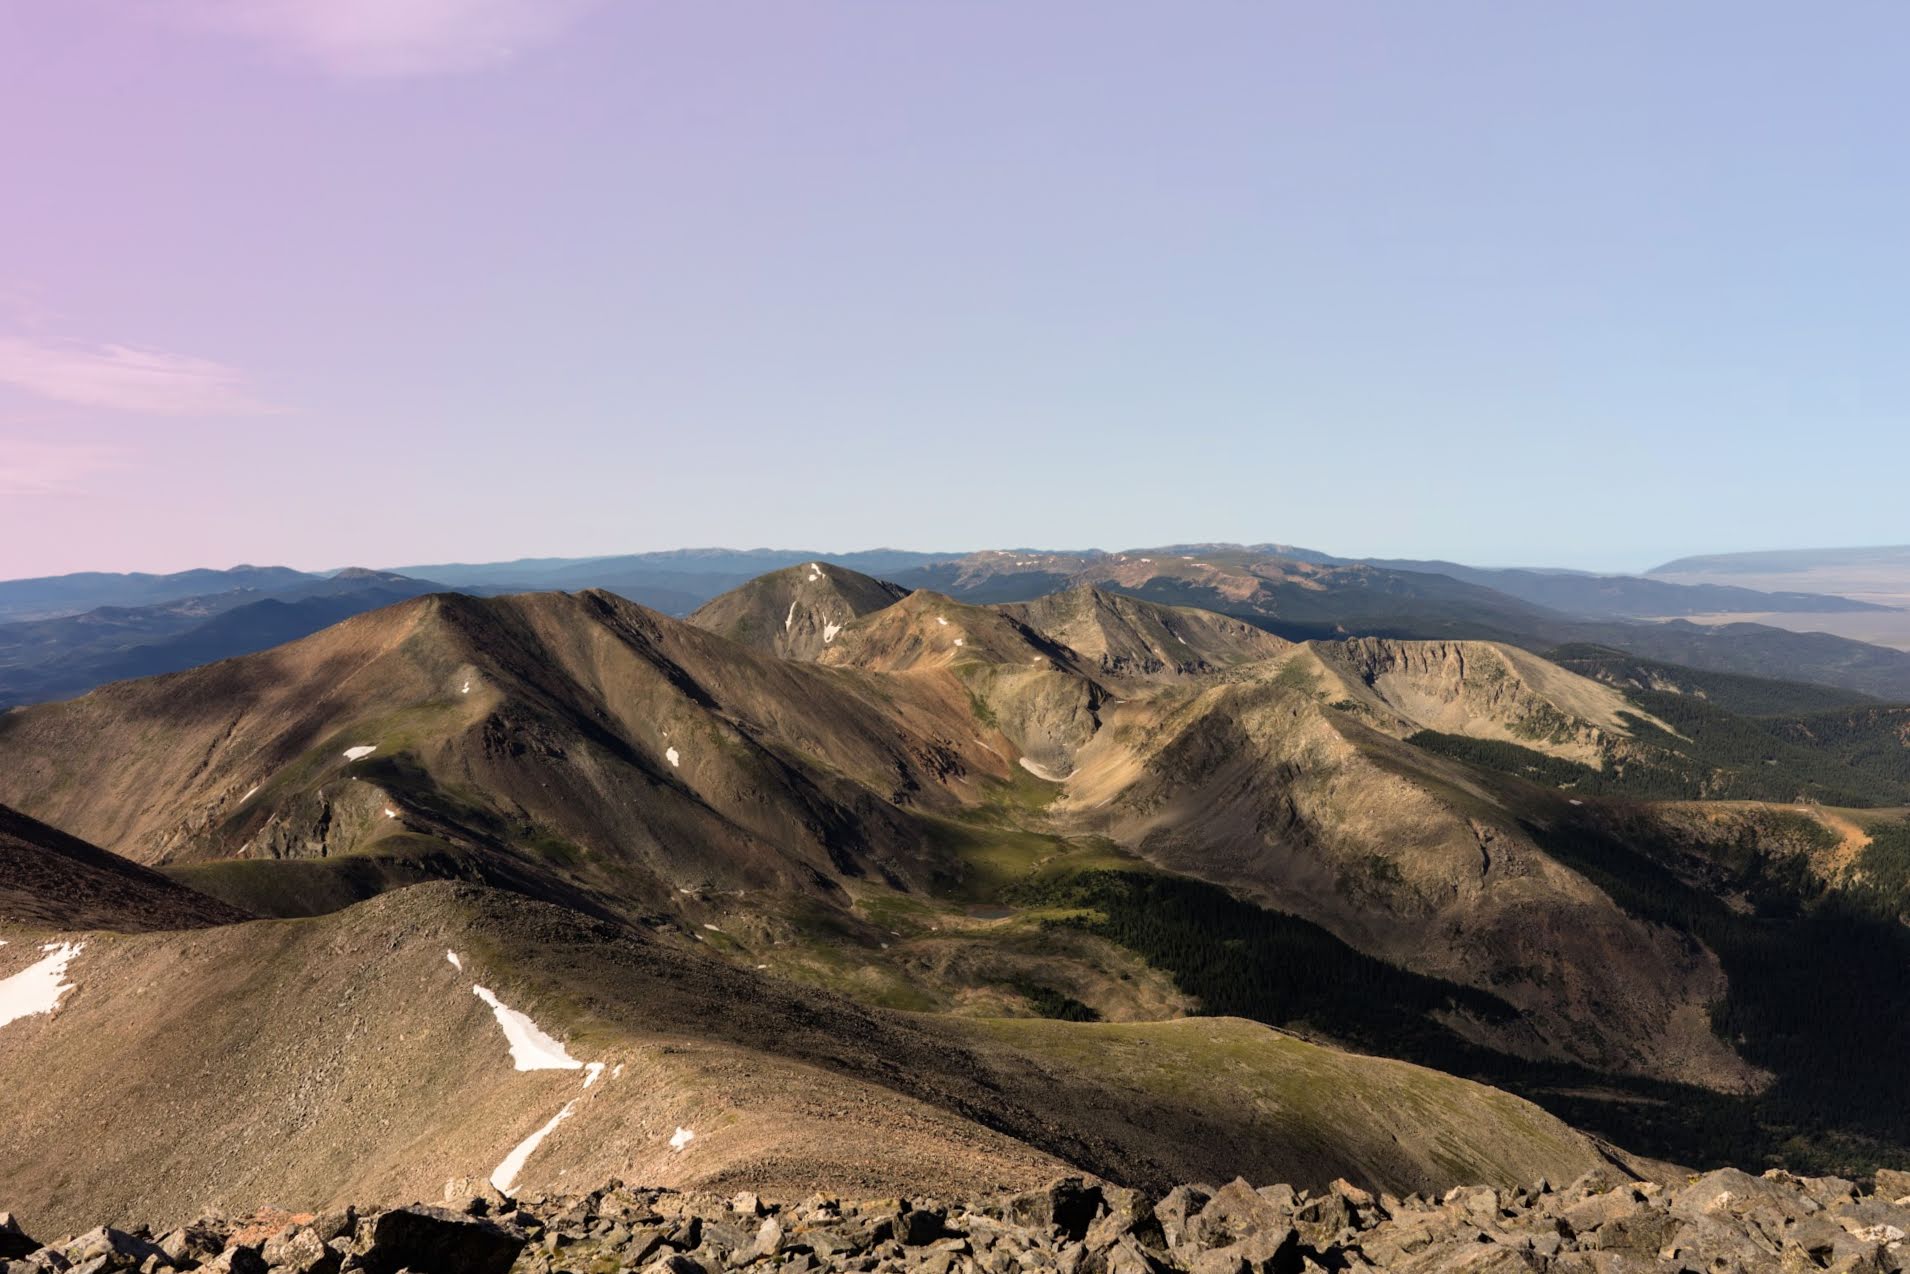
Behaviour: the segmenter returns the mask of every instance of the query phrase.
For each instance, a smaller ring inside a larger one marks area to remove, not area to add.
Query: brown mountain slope
[[[842,876],[913,877],[922,840],[906,808],[951,809],[979,777],[1007,775],[1000,747],[986,743],[956,688],[777,660],[605,593],[524,595],[486,600],[439,594],[359,617],[289,646],[176,675],[108,686],[79,700],[15,711],[0,719],[0,797],[141,861],[452,857],[450,872],[577,902],[593,895],[654,902],[684,888],[830,890]]]
[[[1484,642],[1405,641],[1363,637],[1341,642],[1309,642],[1293,666],[1317,677],[1338,706],[1357,712],[1367,723],[1401,739],[1421,729],[1501,741],[1598,767],[1616,741],[1633,736],[1627,713],[1669,732],[1672,728],[1646,714],[1613,689],[1570,672],[1516,647]]]
[[[0,805],[0,924],[57,929],[102,929],[126,931],[191,928],[232,923],[251,918],[246,913],[183,886],[154,871],[86,843]]]
[[[1515,1025],[1464,1028],[1503,1050],[1739,1088],[1755,1079],[1705,1025],[1724,978],[1707,951],[1628,917],[1601,892],[1536,848],[1515,811],[1465,769],[1398,742],[1418,728],[1572,740],[1622,728],[1607,689],[1495,646],[1376,642],[1295,649],[1253,662],[1269,642],[1227,620],[1083,592],[1028,607],[974,607],[921,591],[847,625],[814,664],[773,658],[604,594],[427,598],[363,617],[279,650],[0,717],[0,797],[144,861],[182,866],[192,884],[262,912],[304,915],[433,875],[484,881],[608,916],[686,911],[686,897],[721,896],[776,941],[829,946],[834,959],[879,961],[887,934],[866,891],[928,893],[969,878],[970,855],[997,862],[1044,857],[1104,837],[1169,869],[1217,882],[1324,925],[1348,944],[1396,964],[1493,992],[1525,1012]],[[864,952],[850,955],[795,910],[805,898],[855,913]],[[1058,792],[1051,824],[1001,827],[1001,805],[1037,807]],[[1163,657],[1184,636],[1205,671],[1188,673]],[[1023,768],[1046,782],[1003,788]]]
[[[494,891],[437,883],[399,891],[315,921],[264,922],[185,935],[89,936],[65,972],[71,986],[55,1012],[0,1026],[0,1072],[9,1076],[8,1118],[0,1123],[0,1192],[35,1231],[137,1216],[169,1225],[207,1206],[317,1208],[343,1201],[436,1198],[445,1180],[487,1177],[542,1126],[550,1133],[523,1156],[513,1187],[533,1191],[615,1176],[654,1184],[803,1194],[815,1189],[963,1194],[1031,1184],[1073,1167],[1140,1184],[1244,1174],[1317,1186],[1340,1174],[1401,1193],[1478,1180],[1568,1179],[1603,1160],[1598,1146],[1532,1106],[1491,1089],[1407,1065],[1338,1053],[1233,1019],[1142,1025],[965,1023],[872,1010],[725,966],[686,944]],[[544,1035],[523,1052],[570,1068],[517,1071],[502,1021],[477,988]],[[124,1126],[136,1111],[138,1136],[100,1137],[97,1130]]]
[[[1114,678],[1151,678],[1197,675],[1272,657],[1288,649],[1291,643],[1244,622],[1203,610],[1165,606],[1083,585],[1025,603],[1004,604],[997,609],[1092,662],[1102,675]]]
[[[959,683],[986,721],[998,727],[1022,754],[1023,765],[1042,778],[1067,773],[1073,766],[1073,752],[1094,736],[1102,705],[1129,695],[1147,695],[1154,686],[1209,675],[1283,652],[1290,644],[1241,622],[1207,612],[1159,605],[1085,587],[1024,604],[970,606],[925,589],[850,625],[820,658],[824,664],[887,673],[936,674]]]
[[[1509,1030],[1476,1024],[1463,1028],[1507,1052],[1574,1059],[1600,1068],[1741,1089],[1757,1079],[1708,1029],[1706,1007],[1722,994],[1725,979],[1713,956],[1676,935],[1630,917],[1597,888],[1538,849],[1519,822],[1531,812],[1509,808],[1464,770],[1372,728],[1368,704],[1348,703],[1346,684],[1324,673],[1342,664],[1342,656],[1300,648],[1286,658],[1185,695],[1129,703],[1107,714],[1106,727],[1080,753],[1055,814],[1076,831],[1104,834],[1170,869],[1224,884],[1326,926],[1349,944],[1401,966],[1485,989],[1512,1003],[1523,1015]]]
[[[1038,774],[1069,768],[1073,750],[1087,741],[1098,727],[1097,708],[1112,695],[1092,662],[997,607],[964,605],[932,592],[918,591],[892,606],[852,623],[820,657],[824,665],[887,674],[887,684],[936,685],[942,694],[971,703],[974,716],[999,729],[1026,766]]]
[[[766,574],[701,606],[689,616],[689,622],[739,643],[782,658],[814,660],[852,620],[884,608],[907,595],[907,589],[819,560]]]

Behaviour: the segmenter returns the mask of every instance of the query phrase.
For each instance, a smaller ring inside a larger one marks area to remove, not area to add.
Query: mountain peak
[[[763,574],[699,607],[688,619],[692,624],[758,650],[784,658],[814,660],[855,620],[890,606],[909,595],[907,589],[820,559],[815,559]]]

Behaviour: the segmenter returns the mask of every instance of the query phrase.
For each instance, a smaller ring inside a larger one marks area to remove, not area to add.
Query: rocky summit
[[[932,1271],[936,1274],[1166,1274],[1302,1274],[1307,1271],[1498,1272],[1735,1274],[1824,1270],[1855,1274],[1898,1274],[1910,1268],[1910,1173],[1879,1171],[1867,1192],[1850,1180],[1724,1169],[1671,1182],[1638,1180],[1602,1167],[1559,1189],[1543,1180],[1528,1188],[1456,1187],[1438,1198],[1371,1193],[1340,1179],[1318,1193],[1282,1185],[1180,1185],[1158,1196],[1070,1177],[1033,1190],[962,1203],[906,1198],[853,1201],[819,1193],[797,1202],[632,1187],[614,1180],[586,1194],[512,1198],[470,1182],[447,1183],[445,1205],[295,1214],[269,1209],[241,1218],[210,1214],[165,1234],[105,1227],[39,1246],[6,1214],[0,1214],[0,1274],[102,1274],[188,1270],[304,1274],[553,1274],[639,1270],[665,1274],[712,1274],[726,1270]]]

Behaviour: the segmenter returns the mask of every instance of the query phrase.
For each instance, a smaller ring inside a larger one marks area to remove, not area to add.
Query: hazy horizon
[[[0,134],[13,178],[0,229],[14,251],[0,278],[0,578],[257,561],[310,566],[616,554],[695,544],[1065,545],[1281,539],[1334,553],[1630,572],[1693,553],[1910,540],[1892,477],[1910,463],[1910,372],[1898,349],[1909,263],[1900,58],[1910,11],[1862,3],[1809,13],[1769,3],[1479,9],[1154,6],[631,5],[592,0],[186,0],[165,7],[73,0],[0,11]]]
[[[1549,562],[1514,560],[1471,560],[1417,552],[1344,553],[1329,545],[1263,538],[1250,541],[1179,540],[1148,544],[1136,542],[1111,545],[984,544],[932,547],[890,544],[820,546],[802,543],[677,545],[568,553],[512,554],[508,556],[444,558],[428,562],[416,558],[355,561],[300,561],[245,557],[191,562],[154,570],[135,566],[79,567],[71,571],[0,575],[0,582],[81,573],[166,575],[196,569],[229,570],[241,567],[284,567],[322,576],[354,568],[400,572],[448,565],[471,566],[543,561],[575,561],[673,553],[806,553],[828,558],[871,552],[926,553],[954,557],[983,552],[1106,553],[1112,554],[1181,545],[1209,544],[1242,547],[1267,544],[1352,559],[1441,561],[1487,570],[1563,570],[1602,575],[1635,576],[1677,558],[1702,554],[1667,554],[1639,564],[1609,568],[1570,566]],[[1795,545],[1724,551],[1752,553],[1796,551],[1834,552],[1843,549],[1897,547],[1881,545],[1867,546]]]

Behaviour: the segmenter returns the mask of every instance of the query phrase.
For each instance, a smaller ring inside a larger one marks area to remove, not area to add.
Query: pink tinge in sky
[[[166,415],[214,415],[261,414],[277,410],[249,393],[239,370],[210,360],[118,345],[93,348],[0,337],[0,383],[43,398],[84,407]]]
[[[121,461],[124,455],[120,448],[106,444],[86,442],[51,442],[19,439],[0,436],[0,497],[53,496],[76,493],[84,479]]]
[[[401,76],[478,70],[507,60],[522,50],[551,40],[603,0],[197,0],[184,11],[200,22],[248,35],[343,76]]]

